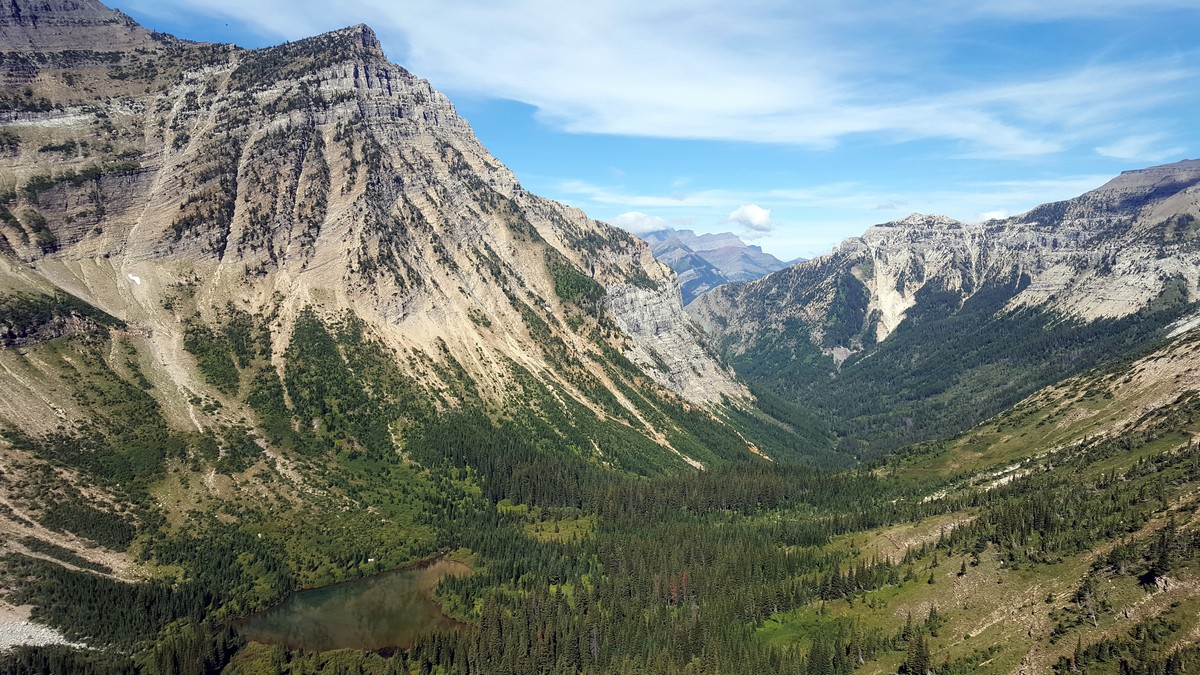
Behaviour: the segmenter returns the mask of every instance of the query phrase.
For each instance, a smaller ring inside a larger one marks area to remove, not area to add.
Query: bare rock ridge
[[[730,371],[705,350],[683,310],[675,278],[642,241],[572,209],[530,194],[480,143],[443,94],[386,58],[376,34],[364,24],[259,51],[189,42],[147,31],[119,13],[90,0],[13,1],[0,9],[0,39],[10,53],[0,76],[6,111],[0,121],[0,248],[29,271],[121,320],[147,338],[145,344],[185,393],[206,390],[198,375],[170,364],[187,361],[181,346],[184,321],[219,325],[232,310],[269,317],[279,369],[295,319],[311,307],[328,318],[350,313],[368,323],[416,378],[438,391],[450,392],[443,361],[461,366],[489,401],[500,402],[511,393],[513,368],[605,415],[586,392],[609,388],[620,403],[631,406],[604,365],[612,349],[628,358],[667,395],[704,405],[748,398]],[[86,43],[108,52],[79,50]]]
[[[689,306],[689,312],[707,331],[739,349],[793,321],[809,327],[814,343],[839,359],[862,349],[864,342],[881,342],[894,332],[923,295],[935,289],[956,295],[960,304],[991,285],[1014,283],[1007,309],[1039,308],[1087,322],[1130,316],[1171,290],[1189,301],[1200,296],[1200,161],[1191,160],[1127,172],[1096,189],[1071,200],[1043,205],[1019,216],[972,225],[939,216],[915,215],[869,228],[862,236],[847,240],[834,252],[749,283],[722,287]],[[826,328],[848,285],[862,289],[861,323],[847,334],[828,337]]]

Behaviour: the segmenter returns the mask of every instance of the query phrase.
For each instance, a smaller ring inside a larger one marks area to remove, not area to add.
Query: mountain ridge
[[[1042,304],[1063,291],[1071,291],[1070,299],[1054,298],[1061,310],[1085,320],[1126,316],[1147,303],[1163,286],[1151,284],[1124,302],[1116,292],[1110,303],[1087,304],[1081,283],[1093,291],[1113,275],[1088,273],[1087,268],[1101,262],[1102,254],[1087,249],[1103,234],[1124,234],[1140,237],[1140,230],[1163,226],[1160,213],[1192,215],[1189,204],[1180,209],[1179,204],[1192,198],[1200,181],[1200,160],[1185,161],[1128,172],[1075,199],[1043,205],[1011,218],[971,225],[943,216],[916,214],[868,228],[861,236],[848,238],[832,253],[806,262],[782,275],[800,275],[805,267],[827,266],[843,260],[872,258],[880,264],[888,246],[898,249],[901,242],[918,253],[943,245],[931,258],[954,278],[946,282],[970,292],[991,274],[1003,276],[1007,272],[1034,274],[1031,287],[1012,300],[1012,307]],[[872,269],[862,275],[876,286],[871,290],[871,311],[881,313],[875,340],[882,341],[898,324],[926,280],[938,277],[923,260],[916,269],[892,269],[884,280]],[[788,285],[778,274],[722,292],[732,297],[747,289],[775,284]],[[1185,263],[1171,268],[1186,277],[1189,297],[1198,297],[1200,284]],[[1007,236],[1005,259],[993,260],[983,242],[994,242],[998,236]],[[1138,208],[1153,206],[1156,211],[1133,217],[1118,213],[1139,200],[1148,200]],[[691,314],[715,333],[721,329],[707,319],[703,302]],[[1066,275],[1064,269],[1083,264],[1086,280]],[[1130,278],[1118,274],[1118,287]],[[1155,242],[1137,241],[1144,249]],[[1176,248],[1190,246],[1191,241],[1175,244]],[[1151,257],[1149,252],[1137,251],[1141,258]],[[1088,231],[1088,226],[1101,227],[1099,232]],[[1159,176],[1170,177],[1162,184]]]
[[[878,451],[968,427],[1042,385],[1130,349],[1161,339],[1172,324],[1193,312],[1200,295],[1200,172],[1194,160],[1126,173],[1074,199],[1043,205],[1015,217],[971,225],[941,216],[915,215],[876,226],[845,242],[832,253],[750,282],[719,287],[688,306],[689,312],[752,383],[832,415],[848,415],[838,425],[842,434]],[[876,392],[878,406],[862,400],[865,391]],[[986,403],[980,406],[963,403],[973,398]]]

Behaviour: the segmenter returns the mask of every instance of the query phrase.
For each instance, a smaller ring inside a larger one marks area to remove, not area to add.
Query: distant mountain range
[[[785,262],[765,252],[758,246],[745,244],[735,233],[697,234],[690,230],[665,229],[646,234],[641,237],[651,245],[654,256],[676,272],[685,306],[710,289],[729,283],[753,281],[800,260]]]

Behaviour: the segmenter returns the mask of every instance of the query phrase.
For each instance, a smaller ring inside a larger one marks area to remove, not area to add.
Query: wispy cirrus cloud
[[[260,32],[288,39],[358,21],[373,24],[394,56],[441,87],[480,96],[521,101],[535,107],[544,123],[569,132],[783,144],[827,150],[854,136],[873,135],[886,142],[931,139],[960,145],[960,153],[983,157],[1027,157],[1057,153],[1072,144],[1107,147],[1124,121],[1194,87],[1198,75],[1195,55],[1114,56],[1104,52],[1048,61],[990,54],[985,32],[994,24],[1031,24],[1068,20],[1115,23],[1157,12],[1183,12],[1196,21],[1200,15],[1191,0],[1002,1],[909,3],[856,0],[834,3],[752,0],[743,4],[711,0],[612,0],[594,3],[564,3],[547,0],[470,0],[448,3],[437,0],[347,0],[334,4],[312,0],[177,0],[173,3],[128,0],[124,3],[151,12],[185,11],[226,17],[254,26]],[[983,48],[957,46],[961,34],[976,35]]]
[[[599,186],[583,181],[566,181],[559,184],[558,198],[571,203],[585,203],[594,207],[634,204],[653,210],[711,208],[730,213],[722,216],[721,221],[736,221],[748,214],[729,211],[752,206],[759,212],[767,207],[796,208],[811,207],[852,209],[858,211],[906,213],[921,211],[934,204],[948,205],[948,210],[927,210],[971,221],[970,212],[991,206],[1008,208],[1013,213],[1047,202],[1075,196],[1100,186],[1112,176],[1096,174],[1046,179],[981,181],[963,184],[959,189],[894,192],[882,190],[854,182],[841,182],[793,188],[765,188],[761,190],[705,190],[685,195],[643,193],[610,186]]]
[[[625,191],[618,187],[602,187],[579,181],[563,182],[557,197],[600,215],[626,204],[641,204],[644,210],[610,217],[610,223],[639,234],[675,225],[677,219],[702,213],[695,224],[700,231],[737,230],[751,240],[767,238],[787,257],[816,255],[863,231],[867,225],[898,219],[913,212],[944,214],[966,222],[979,222],[1021,213],[1043,203],[1069,198],[1101,186],[1111,177],[1104,175],[1082,175],[1048,179],[981,181],[966,183],[955,189],[892,192],[849,181],[800,187],[756,190],[707,190],[681,199],[676,196]]]
[[[1169,139],[1163,134],[1143,134],[1121,138],[1102,146],[1096,147],[1095,151],[1100,155],[1123,160],[1156,162],[1171,159],[1179,159],[1185,151],[1184,147],[1170,145]]]

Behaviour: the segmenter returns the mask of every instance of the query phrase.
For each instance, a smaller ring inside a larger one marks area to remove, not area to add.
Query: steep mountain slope
[[[713,288],[731,282],[750,281],[784,268],[786,264],[755,246],[749,246],[733,233],[695,235],[691,230],[667,230],[646,233],[642,238],[651,244],[654,257],[671,267],[678,277],[684,305],[690,304],[695,298]]]
[[[691,313],[733,358],[740,371],[758,385],[843,419],[835,425],[847,441],[846,448],[888,448],[970,426],[1041,386],[1124,350],[1140,348],[1165,332],[1169,324],[1193,311],[1200,279],[1200,162],[1190,161],[1127,173],[1076,199],[1045,205],[1011,219],[969,226],[943,217],[917,215],[874,227],[830,255],[799,264],[754,282],[720,288],[689,307]]]
[[[406,374],[444,407],[460,404],[459,380],[469,381],[480,401],[498,410],[522,390],[619,422],[661,442],[678,459],[653,398],[668,407],[743,402],[747,394],[727,370],[701,348],[681,308],[673,277],[641,241],[529,193],[482,147],[443,95],[386,59],[372,31],[364,25],[257,52],[188,42],[149,32],[95,2],[34,3],[21,0],[7,5],[0,16],[8,50],[1,75],[11,106],[3,115],[4,157],[0,164],[2,248],[43,278],[145,333],[146,367],[174,384],[154,394],[175,419],[200,428],[209,426],[200,407],[186,403],[200,393],[236,406],[234,389],[223,393],[189,366],[188,329],[220,328],[238,314],[253,316],[272,336],[270,363],[282,374],[297,318],[310,309],[327,322],[351,314],[366,323],[368,333],[394,351]],[[4,414],[9,423],[35,428],[35,417]]]

